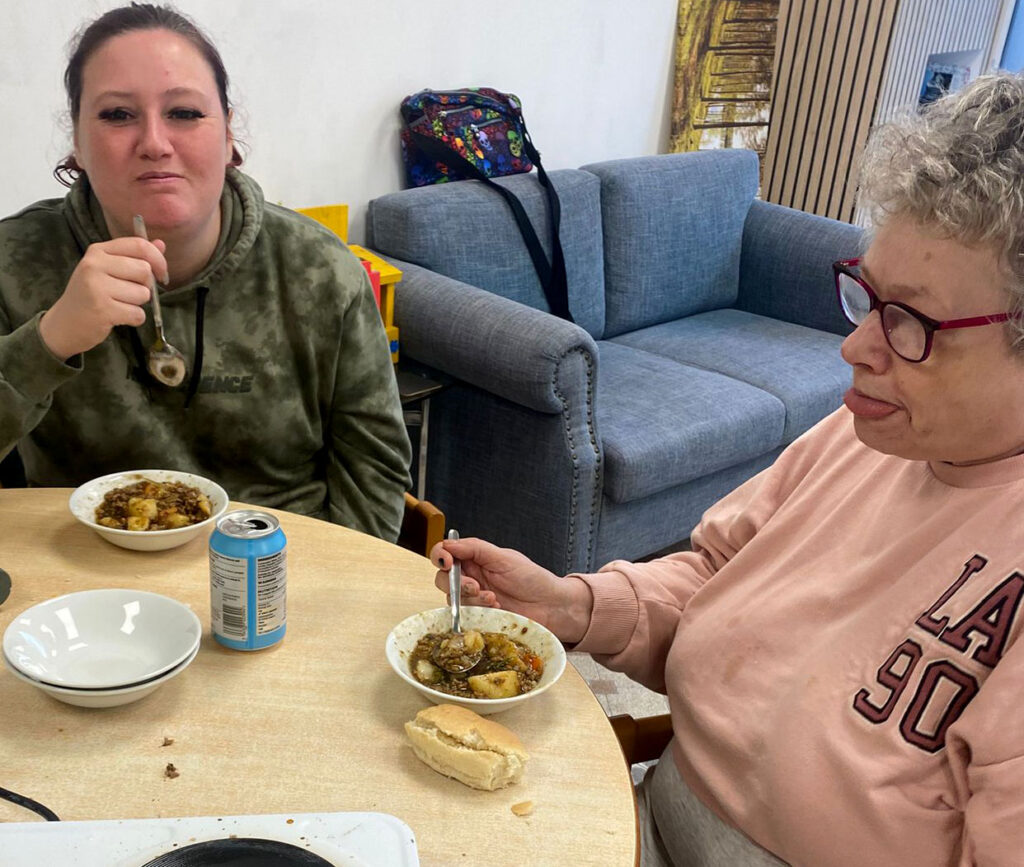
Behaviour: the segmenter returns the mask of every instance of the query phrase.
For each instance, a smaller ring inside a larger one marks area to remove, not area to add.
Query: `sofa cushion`
[[[618,160],[583,166],[600,178],[605,260],[605,338],[703,311],[735,305],[739,282],[739,266],[744,223],[759,182],[757,155],[749,150],[695,152]]]
[[[840,356],[841,336],[733,309],[712,311],[616,337],[616,343],[742,381],[776,397],[786,409],[782,443],[788,443],[840,405],[843,393],[851,384],[852,370]]]
[[[598,341],[599,365],[596,406],[597,423],[605,458],[603,489],[612,501],[626,503],[753,458],[775,448],[780,442],[787,414],[780,399],[746,383],[721,374],[673,361],[661,355],[609,341]]]
[[[527,248],[508,204],[500,194],[477,181],[460,181],[400,191],[370,201],[367,220],[368,245],[387,256],[411,262],[460,281],[541,310],[550,310]],[[569,289],[569,306],[575,322],[596,338],[604,331],[604,284],[599,181],[590,173],[577,170],[559,170],[548,173],[561,203],[560,238],[565,258]],[[551,233],[546,196],[535,173],[495,179],[519,197],[549,258]]]
[[[638,560],[662,550],[689,537],[706,509],[754,475],[772,464],[781,451],[780,447],[748,461],[714,472],[681,486],[676,486],[628,503],[616,503],[605,495],[600,507],[600,530],[593,562],[594,570],[614,559]]]

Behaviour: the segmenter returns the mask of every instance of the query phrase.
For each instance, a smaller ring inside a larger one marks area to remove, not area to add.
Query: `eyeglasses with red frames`
[[[1020,317],[1020,314],[1004,313],[942,321],[933,319],[903,303],[882,301],[859,273],[860,258],[836,261],[833,265],[837,294],[844,315],[855,327],[864,322],[872,311],[879,310],[886,342],[895,353],[908,362],[919,363],[927,359],[931,351],[934,333],[938,331],[982,326],[1004,322]]]

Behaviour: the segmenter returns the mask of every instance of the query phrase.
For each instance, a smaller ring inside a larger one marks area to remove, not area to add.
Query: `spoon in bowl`
[[[461,631],[461,563],[453,557],[453,563],[449,573],[449,591],[452,621],[451,632],[436,645],[432,654],[432,660],[439,667],[452,674],[461,674],[473,668],[481,659],[484,647],[483,637],[477,630]],[[456,530],[450,529],[447,536],[448,540],[459,540],[459,535]]]
[[[159,382],[170,387],[179,386],[184,380],[187,368],[185,359],[181,352],[168,343],[165,337],[158,290],[155,279],[151,275],[150,286],[154,325],[157,337],[148,351],[147,366],[149,373]],[[148,240],[145,223],[142,215],[134,215],[134,231],[136,236]]]

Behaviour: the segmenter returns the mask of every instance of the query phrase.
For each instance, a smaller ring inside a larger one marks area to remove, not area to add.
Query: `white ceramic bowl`
[[[195,658],[199,649],[198,644],[191,653],[179,664],[155,678],[115,689],[106,690],[62,688],[32,679],[16,669],[5,655],[3,660],[8,670],[18,679],[39,689],[54,698],[65,703],[77,706],[91,708],[113,707],[134,702],[150,694],[162,685],[184,671]]]
[[[14,618],[5,630],[2,644],[4,656],[12,666],[27,677],[56,687],[86,689],[116,689],[155,677],[177,666],[198,647],[202,632],[200,621],[191,609],[176,600],[150,592],[130,589],[100,589],[76,592],[52,599],[31,607]]]
[[[209,535],[215,522],[228,508],[228,496],[224,489],[211,480],[187,472],[151,469],[109,474],[84,483],[73,492],[68,503],[73,516],[111,543],[127,549],[146,551],[164,550],[182,545],[201,535]],[[112,490],[139,482],[145,478],[157,482],[180,482],[195,487],[208,497],[212,508],[212,516],[204,521],[176,529],[148,531],[132,531],[105,527],[95,522],[95,512],[106,494]]]
[[[538,685],[532,690],[517,696],[501,699],[472,699],[453,696],[433,689],[417,681],[410,672],[409,659],[419,639],[428,632],[448,632],[451,626],[450,608],[446,607],[421,612],[404,619],[390,633],[386,642],[386,656],[394,671],[405,681],[435,704],[454,704],[468,708],[482,715],[491,714],[506,710],[541,695],[557,681],[564,671],[566,663],[566,654],[561,642],[546,628],[524,616],[504,610],[473,606],[461,608],[462,629],[477,629],[482,631],[503,632],[527,646],[544,661],[544,672]]]

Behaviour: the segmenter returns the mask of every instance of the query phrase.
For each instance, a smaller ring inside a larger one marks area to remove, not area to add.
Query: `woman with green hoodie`
[[[241,162],[232,134],[226,70],[216,49],[189,19],[166,7],[135,3],[106,13],[80,32],[64,76],[73,127],[73,152],[57,169],[58,177],[72,180],[67,197],[39,202],[0,222],[0,458],[17,446],[30,485],[73,486],[107,472],[158,467],[190,471],[219,481],[234,499],[323,518],[393,541],[399,532],[411,454],[383,327],[363,266],[331,232],[290,210],[265,203],[259,185],[237,169]],[[146,352],[157,338],[146,306],[154,280],[159,281],[164,333],[184,357],[188,372],[179,387],[164,386],[147,371]],[[135,236],[134,216],[142,215],[151,240]]]

